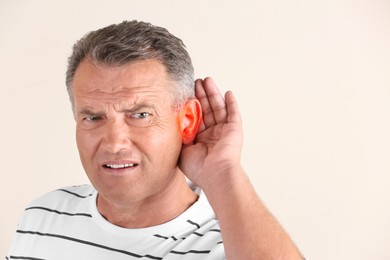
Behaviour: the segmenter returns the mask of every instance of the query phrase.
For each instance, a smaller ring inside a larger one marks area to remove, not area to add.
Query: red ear
[[[180,118],[181,127],[182,131],[182,141],[184,145],[191,144],[194,140],[198,131],[201,122],[202,116],[202,111],[200,103],[197,99],[194,98],[187,101],[181,109]]]

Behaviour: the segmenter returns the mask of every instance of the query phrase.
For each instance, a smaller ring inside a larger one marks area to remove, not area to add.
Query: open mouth
[[[102,166],[108,169],[122,169],[131,168],[137,166],[137,164],[105,164]]]

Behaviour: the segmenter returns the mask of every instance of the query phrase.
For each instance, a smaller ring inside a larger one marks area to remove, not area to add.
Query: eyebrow
[[[134,107],[133,107],[129,109],[124,109],[119,111],[121,112],[125,112],[129,113],[138,111],[146,108],[147,109],[155,109],[155,106],[152,104],[148,104],[142,103],[140,104],[134,104]]]
[[[76,113],[79,115],[101,115],[106,114],[102,111],[92,111],[92,109],[88,108],[82,108],[81,110]]]
[[[132,113],[146,108],[149,109],[155,109],[155,106],[152,104],[148,104],[142,103],[140,104],[133,104],[135,105],[131,108],[128,108],[120,110],[119,112],[130,113]],[[80,115],[94,115],[99,116],[107,114],[103,111],[93,111],[93,109],[86,107],[87,108],[83,108],[77,113]]]

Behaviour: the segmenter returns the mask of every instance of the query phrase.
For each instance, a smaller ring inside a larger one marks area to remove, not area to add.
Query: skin
[[[152,60],[139,62],[119,67],[102,67],[85,60],[79,66],[76,71],[73,84],[74,105],[76,124],[76,137],[81,161],[90,180],[99,193],[98,200],[98,208],[101,214],[114,224],[124,227],[135,228],[157,225],[168,221],[176,217],[196,201],[197,196],[187,185],[183,174],[177,166],[183,142],[188,142],[194,138],[201,114],[199,102],[195,99],[188,101],[180,110],[175,107],[172,92],[174,83],[169,80],[164,67],[161,63]],[[135,166],[115,169],[106,166],[111,165],[120,166],[124,164]]]
[[[204,117],[196,139],[192,145],[185,145],[182,151],[181,164],[183,171],[203,189],[220,222],[222,236],[227,259],[251,259],[255,260],[262,259],[304,259],[298,250],[282,227],[267,209],[256,193],[245,173],[240,163],[243,135],[241,118],[236,100],[232,92],[227,92],[223,97],[211,77],[204,80],[196,80],[196,95],[202,106]]]
[[[152,226],[171,220],[180,214],[196,201],[197,197],[187,186],[183,173],[204,191],[220,222],[226,258],[230,260],[241,259],[303,259],[299,252],[285,231],[260,200],[244,172],[240,163],[243,135],[241,118],[235,98],[231,91],[222,96],[211,78],[196,81],[196,99],[190,99],[178,109],[172,98],[173,83],[169,80],[163,65],[154,59],[119,67],[99,67],[85,60],[79,65],[73,82],[75,103],[75,116],[77,124],[77,142],[81,159],[88,176],[98,192],[98,211],[112,223],[121,226],[131,228]],[[104,166],[110,164],[132,164],[136,166],[123,169],[110,169]],[[140,105],[143,109],[134,109]]]

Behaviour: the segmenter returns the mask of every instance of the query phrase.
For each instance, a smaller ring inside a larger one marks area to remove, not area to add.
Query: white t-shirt
[[[200,192],[198,201],[174,220],[160,225],[146,228],[132,229],[121,228],[112,224],[100,215],[96,206],[97,191],[90,185],[68,187],[53,191],[32,202],[26,209],[23,217],[18,227],[14,241],[6,259],[42,259],[46,260],[77,259],[87,260],[136,259],[225,259],[223,244],[218,220],[215,215],[204,194]]]

